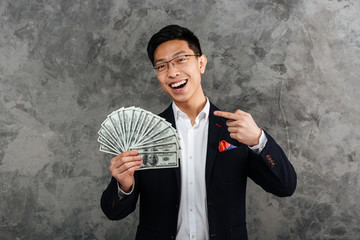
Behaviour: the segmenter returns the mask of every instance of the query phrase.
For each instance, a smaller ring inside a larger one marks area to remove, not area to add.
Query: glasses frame
[[[185,55],[180,55],[175,57],[168,61],[164,62],[160,62],[154,65],[153,64],[153,69],[156,75],[164,73],[170,68],[170,62],[175,68],[175,63],[171,62],[174,60],[181,57],[190,57],[192,56],[199,57],[202,55],[196,54],[183,54]],[[164,71],[160,72],[158,72],[156,65],[158,65],[159,64],[166,64],[167,66],[167,67]]]

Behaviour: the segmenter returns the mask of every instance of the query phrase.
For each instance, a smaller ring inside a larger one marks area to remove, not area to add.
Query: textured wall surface
[[[100,124],[110,112],[123,106],[137,106],[156,113],[160,112],[171,102],[158,85],[146,55],[146,45],[151,35],[166,25],[174,23],[188,27],[198,35],[208,59],[207,71],[203,77],[203,84],[206,95],[221,109],[233,111],[238,108],[250,112],[259,125],[275,137],[294,165],[298,174],[298,188],[292,198],[278,198],[267,193],[250,181],[248,185],[247,208],[249,239],[359,239],[360,233],[360,158],[360,107],[359,103],[360,81],[360,2],[356,0],[225,0],[221,1],[165,0],[0,0],[0,239],[8,240],[77,239],[133,240],[138,218],[137,212],[123,220],[114,222],[106,219],[99,208],[99,199],[110,178],[109,165],[110,156],[98,151],[97,134]]]

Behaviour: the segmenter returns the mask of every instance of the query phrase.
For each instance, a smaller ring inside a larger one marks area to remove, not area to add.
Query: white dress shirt
[[[182,148],[180,158],[181,186],[181,196],[179,210],[176,240],[187,240],[192,239],[205,240],[209,239],[206,197],[205,170],[208,132],[210,104],[207,99],[206,105],[196,118],[193,127],[190,118],[178,108],[175,103],[172,104],[176,126],[180,139]]]

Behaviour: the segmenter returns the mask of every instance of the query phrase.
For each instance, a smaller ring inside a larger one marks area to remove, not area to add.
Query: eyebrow
[[[183,51],[176,52],[176,53],[172,55],[172,59],[173,58],[182,54],[185,54],[186,52],[182,50]],[[161,59],[156,59],[158,60],[154,61],[154,65],[155,64],[159,62],[163,62],[166,60],[162,58],[159,58]]]

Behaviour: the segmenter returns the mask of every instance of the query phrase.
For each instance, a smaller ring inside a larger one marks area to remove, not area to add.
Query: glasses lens
[[[156,64],[154,68],[156,71],[157,72],[162,72],[166,70],[167,68],[167,63],[159,63],[157,64]]]
[[[174,66],[175,67],[180,67],[186,65],[190,56],[198,56],[196,55],[182,55],[174,58],[167,62],[165,62],[159,63],[154,66],[154,71],[158,74],[166,72],[170,66],[169,66],[170,64]]]

